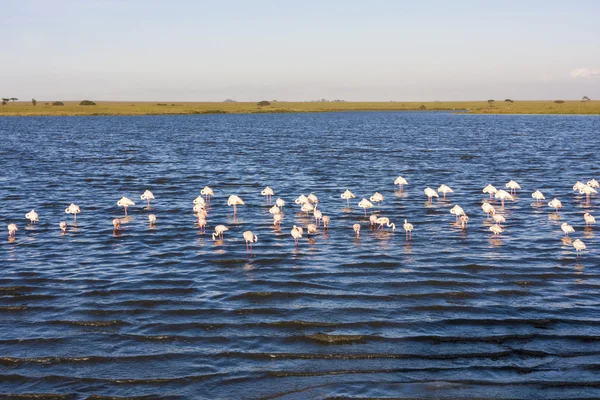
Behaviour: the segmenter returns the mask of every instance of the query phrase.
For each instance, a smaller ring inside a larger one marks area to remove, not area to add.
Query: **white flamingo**
[[[561,201],[556,198],[553,199],[553,200],[548,203],[548,206],[555,209],[557,213],[560,208],[562,208],[562,204]]]
[[[210,202],[210,196],[214,196],[214,191],[210,187],[206,186],[200,191],[201,195],[207,196],[206,197],[206,201],[209,202]]]
[[[595,217],[593,216],[589,213],[585,213],[584,215],[584,219],[587,227],[588,226],[596,223]]]
[[[234,210],[234,217],[236,214],[236,206],[239,205],[243,205],[245,204],[242,199],[238,196],[236,195],[232,195],[230,196],[229,196],[227,204],[229,206],[233,206]]]
[[[568,237],[569,233],[573,233],[575,232],[574,228],[570,225],[567,223],[565,222],[561,224],[561,229],[564,233],[564,237]]]
[[[150,204],[150,200],[154,200],[155,198],[153,194],[150,190],[147,190],[140,196],[141,200],[146,200],[148,209],[151,207]]]
[[[261,195],[266,196],[266,201],[268,205],[272,199],[273,194],[274,196],[274,191],[269,187],[267,186],[262,192],[261,190]]]
[[[358,207],[364,209],[364,214],[366,217],[366,209],[369,208],[373,208],[374,206],[371,202],[364,198],[358,203]]]
[[[504,201],[507,200],[514,200],[514,197],[510,194],[507,192],[503,190],[498,190],[496,194],[495,193],[495,198],[501,200],[501,206],[504,207]]]
[[[395,179],[394,183],[395,185],[399,185],[400,191],[404,190],[403,189],[403,185],[404,185],[408,184],[407,180],[401,176],[399,176]]]
[[[423,191],[428,198],[429,203],[432,203],[432,198],[435,197],[439,197],[439,196],[436,191],[428,187]]]
[[[252,244],[257,242],[258,238],[256,235],[254,235],[252,231],[247,231],[243,232],[243,237],[246,243],[246,250],[252,252]]]
[[[356,197],[350,190],[346,190],[341,196],[342,199],[346,199],[347,201],[348,207],[350,206],[349,204],[349,200],[354,198]]]
[[[11,223],[7,225],[8,230],[8,234],[9,238],[14,238],[16,235],[16,231],[18,231],[18,228],[16,224],[12,223]]]
[[[586,245],[579,239],[577,239],[573,242],[573,246],[576,250],[576,254],[579,258],[581,256],[581,252],[586,249]]]
[[[34,224],[39,221],[39,217],[37,212],[34,211],[36,210],[31,210],[31,211],[25,214],[25,218],[29,220],[31,224]]]
[[[390,222],[389,218],[385,217],[379,217],[381,218],[377,218],[376,223],[380,225],[379,226],[377,229],[382,229],[384,225],[385,225],[392,228],[392,231],[395,231],[396,228],[394,223],[390,223]]]
[[[69,214],[73,214],[74,218],[74,223],[76,223],[76,218],[78,213],[80,213],[80,207],[72,203],[65,209],[65,213]]]
[[[490,184],[489,184],[485,187],[484,187],[483,191],[484,195],[486,193],[490,195],[490,200],[492,200],[494,195],[498,192],[497,188]]]
[[[405,231],[407,240],[412,239],[412,233],[414,229],[414,227],[412,223],[409,223],[407,219],[404,220],[403,228]]]
[[[505,187],[510,189],[511,193],[510,191],[511,194],[516,194],[516,190],[519,189],[521,189],[521,187],[518,183],[513,180],[510,180],[505,186]]]
[[[443,193],[443,199],[446,199],[446,195],[447,193],[451,193],[455,192],[448,186],[444,184],[443,184],[438,188],[437,192],[442,193]]]
[[[223,234],[224,232],[230,230],[224,225],[220,224],[215,227],[215,231],[212,235],[213,242],[217,237],[221,239],[222,241],[223,237]]]
[[[127,216],[127,208],[136,204],[130,199],[126,197],[122,197],[117,203],[118,206],[120,207],[124,207],[125,216]]]
[[[355,237],[358,238],[360,237],[360,224],[356,223],[353,225],[353,229],[355,233]]]

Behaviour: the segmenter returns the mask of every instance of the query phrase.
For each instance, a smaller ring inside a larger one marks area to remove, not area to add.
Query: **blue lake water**
[[[597,195],[589,203],[571,189],[575,182],[600,179],[599,116],[483,116],[440,113],[362,113],[114,117],[0,118],[0,221],[3,231],[0,246],[0,394],[58,394],[70,399],[98,396],[146,396],[168,398],[266,398],[289,399],[337,397],[454,398],[600,398],[600,226],[585,229],[583,213],[599,214]],[[522,186],[515,201],[505,203],[505,232],[495,238],[489,230],[491,222],[481,210],[482,188],[490,183],[502,188],[512,178]],[[319,198],[319,209],[332,218],[329,230],[301,240],[297,249],[290,235],[291,226],[311,223],[292,200],[313,191]],[[379,213],[398,225],[398,230],[372,230],[357,203],[377,191],[385,195]],[[208,211],[207,234],[196,228],[191,202],[207,184],[216,191]],[[281,230],[275,229],[261,190],[268,185],[287,202]],[[136,200],[118,236],[113,233],[112,219],[124,213],[115,203],[124,195]],[[428,204],[422,189],[445,184],[455,189],[448,199]],[[455,225],[449,210],[458,203],[471,217],[466,231]],[[229,194],[239,195],[245,202],[235,219],[226,204]],[[248,229],[259,235],[252,254],[247,253],[242,232]],[[223,242],[213,241],[209,235],[217,223],[229,226]],[[82,207],[76,227],[64,210],[71,202]],[[406,217],[415,227],[413,240],[408,243],[400,226]],[[578,260],[570,240],[583,239],[589,249]],[[157,196],[149,212],[139,197],[148,188]],[[339,195],[348,188],[357,195],[349,211]],[[532,205],[531,193],[538,188],[547,196],[543,206]],[[39,213],[40,223],[31,227],[23,215],[33,208]],[[545,204],[555,196],[564,202],[558,215]],[[398,174],[410,181],[402,193],[392,184]],[[14,221],[19,227],[15,240],[8,240],[6,226]],[[571,239],[562,238],[561,222],[575,226]],[[156,229],[148,228],[148,213],[157,214]],[[361,239],[354,238],[353,223],[362,224]],[[66,236],[57,227],[62,219],[70,223]]]

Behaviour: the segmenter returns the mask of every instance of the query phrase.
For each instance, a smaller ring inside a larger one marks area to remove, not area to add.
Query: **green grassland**
[[[164,115],[169,114],[264,113],[338,112],[343,111],[433,111],[437,110],[452,111],[465,111],[478,114],[600,114],[600,101],[566,101],[562,103],[551,101],[520,101],[508,102],[500,100],[490,103],[486,101],[446,102],[329,102],[272,102],[267,106],[258,106],[257,103],[243,102],[126,102],[97,101],[95,106],[82,106],[77,102],[64,102],[64,106],[55,106],[50,102],[39,101],[35,107],[31,102],[12,102],[0,107],[0,116],[74,116],[107,115],[111,116],[128,115]]]

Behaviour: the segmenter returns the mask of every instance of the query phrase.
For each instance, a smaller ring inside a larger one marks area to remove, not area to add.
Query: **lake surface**
[[[263,398],[294,399],[336,397],[455,398],[600,398],[600,226],[584,229],[583,213],[599,214],[597,195],[589,204],[571,189],[574,183],[600,177],[600,118],[587,116],[484,116],[437,113],[361,113],[327,114],[0,118],[0,227],[0,394],[60,394],[67,398],[85,398],[92,395],[179,398]],[[512,178],[523,186],[516,200],[505,203],[506,232],[494,238],[481,207],[483,187],[490,183],[502,188]],[[313,191],[319,198],[319,208],[331,218],[330,229],[294,246],[290,227],[310,223],[292,200]],[[398,230],[371,230],[357,202],[379,190],[385,197],[379,212],[398,225]],[[209,209],[207,233],[200,235],[192,210],[192,201],[206,184],[216,192]],[[269,184],[287,203],[281,230],[275,229],[261,190]],[[559,227],[568,221],[589,248],[579,260]],[[124,213],[115,203],[124,195],[136,200],[118,236],[113,234],[112,219]],[[422,189],[446,183],[456,192],[429,205]],[[455,225],[449,210],[457,203],[471,216],[467,232]],[[249,228],[259,236],[252,254],[247,253],[242,233]],[[229,194],[238,194],[247,204],[239,207],[236,220],[226,202]],[[223,242],[211,240],[210,234],[217,223],[229,226]],[[76,227],[64,210],[72,202],[82,207]],[[408,243],[400,226],[405,218],[415,225],[413,240]],[[157,196],[149,212],[139,197],[148,188]],[[531,193],[538,188],[547,196],[543,206],[532,206]],[[357,195],[349,211],[339,195],[348,188]],[[33,208],[40,214],[39,224],[30,227],[23,215]],[[555,196],[564,202],[558,215],[546,205]],[[16,240],[7,240],[6,224],[18,223]],[[400,174],[410,182],[401,193],[392,181]],[[156,229],[148,228],[148,213],[157,214]],[[355,240],[352,224],[362,223],[361,238]],[[70,223],[66,236],[57,227],[62,219]]]

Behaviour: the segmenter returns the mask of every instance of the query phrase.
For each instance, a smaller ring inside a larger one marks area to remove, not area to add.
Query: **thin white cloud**
[[[588,78],[596,76],[600,76],[600,69],[581,68],[577,68],[577,69],[572,70],[570,74],[572,78]]]

